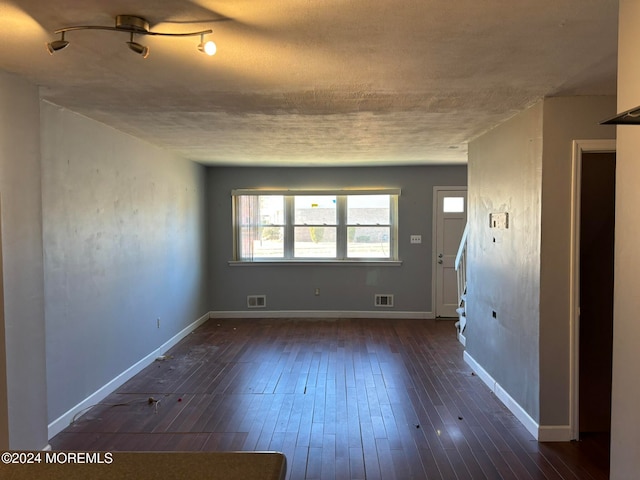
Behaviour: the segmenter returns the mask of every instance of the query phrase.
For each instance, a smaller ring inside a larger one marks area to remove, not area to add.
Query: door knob
[[[441,253],[437,256],[440,258],[444,257],[443,256],[443,254]]]
[[[443,260],[441,259],[439,259],[438,262],[438,264],[443,264]]]

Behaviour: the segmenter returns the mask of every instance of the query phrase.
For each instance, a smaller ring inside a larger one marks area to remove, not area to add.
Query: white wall
[[[9,418],[0,423],[8,423],[9,445],[10,449],[40,449],[47,445],[46,410],[45,338],[41,207],[39,129],[39,98],[37,88],[16,76],[0,72],[0,192],[2,208],[2,267],[4,290],[4,324],[6,359],[0,360],[0,370],[6,368],[6,389],[0,386],[0,396],[6,394],[7,406],[0,400],[0,414]]]
[[[48,420],[53,422],[123,372],[159,347],[210,310],[206,297],[206,260],[205,169],[200,165],[178,158],[159,148],[57,106],[42,102],[41,111],[43,230],[45,298]]]
[[[638,375],[638,358],[640,347],[640,296],[638,292],[640,265],[640,220],[638,216],[640,200],[640,126],[619,126],[617,134],[617,165],[615,279],[614,296],[614,344],[612,410],[611,480],[636,480],[640,471],[640,383]],[[640,21],[640,2],[636,0],[620,0],[618,95],[618,111],[624,111],[640,105],[640,64],[638,28]]]

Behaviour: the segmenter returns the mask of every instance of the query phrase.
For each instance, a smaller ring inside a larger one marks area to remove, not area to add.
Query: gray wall
[[[544,102],[543,125],[542,211],[540,293],[540,341],[541,349],[540,366],[542,378],[540,396],[540,423],[544,425],[568,425],[570,416],[570,391],[568,387],[570,380],[570,297],[571,254],[572,158],[573,140],[614,139],[616,134],[615,127],[599,125],[600,121],[616,113],[616,100],[614,96],[594,97],[563,97],[547,98]]]
[[[469,221],[467,319],[466,350],[537,422],[539,416],[539,336],[541,174],[542,156],[542,102],[470,143],[468,170]],[[509,230],[489,229],[489,213],[509,212]],[[491,315],[494,310],[497,315],[496,319]]]
[[[470,223],[467,351],[519,404],[541,426],[568,426],[570,421],[570,298],[569,281],[571,273],[572,140],[615,138],[615,129],[599,125],[599,121],[615,113],[615,97],[559,97],[546,99],[472,142],[469,147],[469,187]],[[509,229],[504,231],[489,230],[488,214],[501,211],[509,212]],[[497,311],[497,318],[492,318],[492,311]]]
[[[611,448],[611,480],[636,480],[640,471],[640,401],[640,384],[637,371],[638,359],[638,348],[640,344],[640,322],[637,315],[640,310],[640,296],[638,292],[638,273],[640,269],[640,220],[637,212],[640,201],[640,126],[622,126],[618,128],[617,151],[617,191],[614,304],[614,339]],[[638,25],[640,21],[640,3],[636,0],[620,0],[618,95],[618,111],[625,111],[640,105],[640,56],[638,52]]]
[[[6,370],[6,385],[0,385],[0,421],[0,435],[5,424],[4,439],[0,438],[0,445],[7,445],[12,449],[39,449],[47,445],[45,341],[40,172],[39,125],[39,101],[37,88],[17,77],[0,72],[0,172],[2,269],[4,290],[4,325],[6,357],[0,358],[0,371]]]
[[[246,296],[250,294],[267,294],[267,311],[373,311],[374,293],[394,294],[394,308],[383,311],[423,313],[433,311],[431,295],[432,279],[432,236],[433,186],[447,186],[466,185],[466,167],[433,167],[339,168],[209,168],[207,174],[208,199],[210,226],[210,297],[213,311],[247,311]],[[399,255],[403,266],[329,265],[312,266],[294,265],[270,266],[261,265],[229,266],[233,250],[231,190],[237,188],[255,188],[260,187],[303,189],[308,188],[377,187],[401,188],[402,192],[399,201]],[[423,243],[419,245],[410,245],[409,239],[410,234],[421,234]],[[314,296],[315,287],[320,289],[320,296]]]
[[[205,168],[175,157],[160,149],[60,107],[43,102],[41,108],[43,229],[48,400],[48,417],[51,422],[83,400],[210,310],[206,300],[206,263]]]

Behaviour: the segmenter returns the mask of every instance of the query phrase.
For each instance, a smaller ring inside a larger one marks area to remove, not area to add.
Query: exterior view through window
[[[267,192],[242,190],[234,192],[235,252],[234,260],[250,262],[254,261],[339,260],[396,260],[397,202],[399,192],[372,191],[344,194],[340,192],[297,192],[293,194],[281,192]]]

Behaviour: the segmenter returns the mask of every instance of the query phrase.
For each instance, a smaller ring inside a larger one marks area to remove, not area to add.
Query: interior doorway
[[[574,150],[574,273],[573,290],[574,294],[573,357],[572,376],[574,380],[573,395],[572,435],[574,439],[582,439],[587,436],[598,435],[609,441],[611,418],[611,382],[612,372],[613,306],[616,158],[614,141],[580,142]]]
[[[580,275],[579,282],[580,296],[579,367],[579,434],[610,432],[611,410],[611,388],[613,321],[614,243],[615,211],[615,181],[616,155],[611,152],[583,152],[582,159],[580,225]]]

